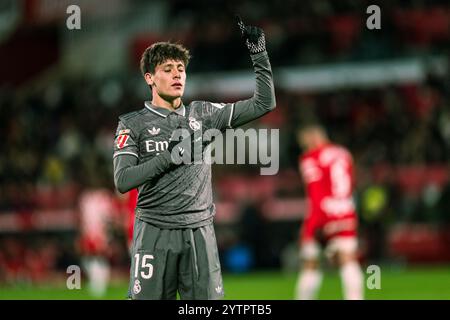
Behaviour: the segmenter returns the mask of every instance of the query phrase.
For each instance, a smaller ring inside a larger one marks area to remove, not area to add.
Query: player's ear
[[[146,82],[149,86],[153,86],[154,82],[153,75],[150,73],[145,73],[144,77],[146,81]]]

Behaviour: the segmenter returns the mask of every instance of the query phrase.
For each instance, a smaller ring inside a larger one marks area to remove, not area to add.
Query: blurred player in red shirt
[[[301,229],[300,238],[301,256],[303,263],[296,287],[296,298],[308,300],[316,298],[318,290],[321,284],[322,276],[319,265],[320,245],[322,241],[326,244],[325,254],[331,259],[336,259],[339,265],[345,299],[363,299],[363,277],[357,257],[357,217],[352,197],[353,185],[353,161],[350,152],[343,147],[330,142],[324,129],[318,125],[310,125],[299,130],[297,137],[298,142],[305,151],[299,158],[299,169],[305,184],[308,203],[308,210]]]

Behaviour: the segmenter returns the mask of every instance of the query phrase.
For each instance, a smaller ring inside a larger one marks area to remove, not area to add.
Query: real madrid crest
[[[137,278],[134,283],[133,289],[133,293],[136,294],[140,293],[141,289],[140,281]]]
[[[195,118],[191,117],[189,117],[189,127],[194,131],[196,131],[199,130],[201,127],[200,121],[199,123]]]

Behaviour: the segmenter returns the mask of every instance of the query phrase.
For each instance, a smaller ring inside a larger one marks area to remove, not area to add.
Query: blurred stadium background
[[[260,176],[258,165],[214,165],[215,200],[218,210],[215,223],[228,299],[292,299],[298,261],[297,236],[305,209],[304,191],[297,170],[298,148],[295,141],[295,128],[305,120],[318,119],[325,125],[334,140],[349,147],[355,157],[357,184],[356,200],[360,217],[360,257],[363,265],[378,264],[382,271],[382,289],[366,291],[367,297],[375,299],[450,299],[450,76],[449,72],[450,8],[447,0],[411,1],[392,0],[375,2],[360,0],[261,1],[113,0],[54,1],[46,0],[1,0],[0,5],[0,128],[3,139],[0,157],[0,299],[90,299],[87,289],[70,291],[65,286],[67,265],[80,264],[79,239],[80,199],[96,190],[105,190],[110,195],[112,218],[108,256],[113,268],[111,285],[106,298],[124,299],[126,292],[129,261],[126,242],[126,199],[114,191],[112,177],[112,145],[118,115],[141,107],[150,95],[137,67],[141,53],[151,43],[161,40],[179,41],[191,49],[193,58],[189,67],[185,102],[200,99],[225,102],[249,97],[254,89],[250,58],[237,35],[232,13],[239,12],[246,22],[264,27],[274,73],[278,109],[249,126],[260,128],[280,128],[280,172],[274,176]],[[321,299],[341,299],[338,275],[330,268],[321,291]],[[381,30],[366,29],[366,6],[377,3],[381,9]],[[77,3],[81,9],[81,30],[68,30],[66,7]]]

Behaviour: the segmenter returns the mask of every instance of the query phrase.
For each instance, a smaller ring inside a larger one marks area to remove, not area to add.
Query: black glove
[[[203,157],[203,148],[204,148],[201,123],[194,118],[190,118],[186,121],[183,121],[173,132],[169,140],[168,150],[171,154],[172,163],[179,164],[198,163],[202,161]]]
[[[239,16],[236,16],[238,22],[237,23],[239,28],[241,32],[242,38],[244,39],[245,43],[251,54],[256,54],[262,52],[266,50],[265,38],[264,31],[260,28],[253,26],[246,26],[243,22]]]

